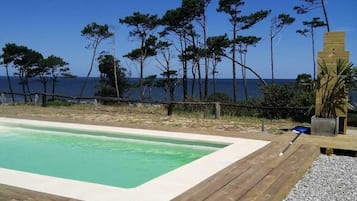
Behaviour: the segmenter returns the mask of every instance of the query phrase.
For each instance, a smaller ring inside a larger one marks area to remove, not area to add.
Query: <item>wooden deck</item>
[[[292,146],[283,156],[279,157],[279,153],[283,149],[285,145],[276,142],[272,142],[267,146],[239,161],[207,179],[188,191],[179,196],[174,199],[176,201],[184,201],[189,200],[195,201],[204,200],[211,201],[236,200],[243,201],[264,200],[280,200],[284,199],[291,189],[307,170],[320,153],[319,146],[302,144],[294,147]]]
[[[58,196],[42,193],[29,190],[11,186],[0,184],[0,201],[77,201],[74,199],[66,198]]]
[[[308,169],[313,161],[317,158],[320,153],[320,147],[315,145],[299,144],[293,146],[282,156],[278,156],[287,143],[272,142],[261,149],[238,161],[207,179],[191,189],[174,199],[175,201],[188,200],[196,201],[203,200],[211,201],[218,200],[242,200],[246,201],[259,200],[282,200],[288,194],[290,190]],[[0,185],[0,200],[22,201],[24,200],[28,201],[32,200],[41,201],[73,201],[73,199],[65,198],[4,185]]]

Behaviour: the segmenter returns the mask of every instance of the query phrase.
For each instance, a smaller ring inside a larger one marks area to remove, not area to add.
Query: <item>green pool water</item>
[[[19,125],[0,125],[0,167],[10,169],[57,177],[102,184],[125,188],[132,188],[211,153],[226,145],[198,142],[192,142],[181,140],[174,140],[162,138],[139,136],[134,136],[127,134],[109,133],[94,131],[86,131],[80,130],[49,127],[45,127],[17,124]]]

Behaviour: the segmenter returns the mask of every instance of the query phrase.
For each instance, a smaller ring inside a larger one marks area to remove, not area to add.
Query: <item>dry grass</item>
[[[223,117],[220,119],[215,119],[212,117],[207,117],[202,113],[185,113],[175,114],[171,116],[166,116],[167,112],[164,107],[156,106],[108,106],[100,105],[96,106],[87,104],[75,104],[70,106],[52,106],[44,107],[33,105],[0,105],[0,116],[7,117],[34,119],[54,121],[73,122],[105,125],[163,130],[187,132],[201,132],[211,134],[219,134],[227,132],[232,133],[254,133],[261,132],[262,128],[262,121],[264,121],[264,130],[269,133],[276,134],[280,134],[285,133],[281,130],[294,127],[294,122],[287,120],[267,120],[250,117]]]

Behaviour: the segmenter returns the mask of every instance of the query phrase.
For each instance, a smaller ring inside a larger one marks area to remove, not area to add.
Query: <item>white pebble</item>
[[[337,156],[332,156],[320,155],[317,160],[313,163],[311,168],[295,186],[291,191],[285,201],[319,201],[323,200],[334,201],[332,200],[341,201],[349,200],[353,201],[357,201],[357,157]]]

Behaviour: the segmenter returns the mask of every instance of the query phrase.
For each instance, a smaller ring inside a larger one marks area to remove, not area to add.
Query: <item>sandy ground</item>
[[[207,134],[224,135],[231,135],[253,133],[268,133],[278,135],[285,133],[287,129],[293,128],[297,124],[289,120],[270,120],[246,117],[223,117],[216,119],[212,116],[206,116],[200,113],[173,114],[172,116],[167,116],[167,112],[164,107],[156,106],[112,106],[79,104],[81,105],[61,106],[51,106],[45,107],[34,105],[0,105],[0,116],[7,117],[44,120],[104,125],[138,128],[174,131],[203,133]],[[264,122],[264,132],[262,132],[262,122]]]

